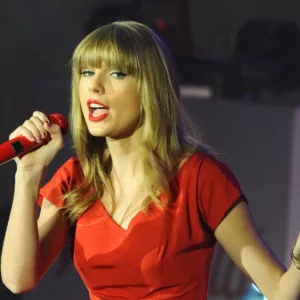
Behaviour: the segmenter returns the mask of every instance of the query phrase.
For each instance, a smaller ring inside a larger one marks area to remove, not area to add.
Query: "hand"
[[[294,265],[300,270],[300,232],[296,241],[292,250],[292,254],[291,254]]]
[[[60,127],[55,124],[50,125],[50,121],[47,116],[43,112],[35,111],[31,117],[31,118],[27,120],[20,126],[10,134],[9,138],[10,140],[18,136],[24,136],[29,140],[37,143],[41,143],[50,135],[51,138],[49,142],[36,149],[29,152],[25,154],[21,157],[16,157],[15,159],[18,169],[26,169],[26,170],[34,168],[43,169],[48,166],[53,159],[57,153],[63,146],[63,139]]]

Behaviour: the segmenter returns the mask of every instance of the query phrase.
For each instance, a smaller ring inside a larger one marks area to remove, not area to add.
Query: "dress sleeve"
[[[42,204],[43,198],[45,198],[55,205],[60,208],[64,206],[64,199],[61,199],[63,195],[71,190],[71,188],[75,186],[79,182],[81,173],[80,170],[79,163],[77,159],[72,157],[61,166],[52,177],[39,191],[38,201],[38,205],[41,206]]]
[[[210,156],[205,158],[199,168],[198,175],[198,198],[199,208],[205,223],[213,233],[215,231],[220,223],[235,206],[243,201],[248,202],[242,191],[241,187],[232,171],[223,163]]]

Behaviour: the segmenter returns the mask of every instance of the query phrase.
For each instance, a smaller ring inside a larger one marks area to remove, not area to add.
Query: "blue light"
[[[245,295],[240,299],[243,300],[267,300],[267,298],[263,296],[263,295],[257,287],[253,284],[251,284],[249,288],[246,292]]]

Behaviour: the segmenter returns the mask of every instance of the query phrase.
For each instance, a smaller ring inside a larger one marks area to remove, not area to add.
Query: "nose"
[[[93,93],[99,94],[103,94],[104,92],[104,86],[102,82],[99,77],[100,76],[93,76],[90,81],[89,84],[89,91]]]

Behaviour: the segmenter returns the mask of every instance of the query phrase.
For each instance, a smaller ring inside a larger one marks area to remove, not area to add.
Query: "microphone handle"
[[[45,139],[42,140],[42,143],[33,142],[27,139],[27,138],[23,136],[19,136],[15,138],[0,144],[0,165],[1,165],[9,161],[15,157],[18,156],[22,155],[39,147],[49,142],[51,138],[49,134]]]
[[[0,165],[1,165],[14,158],[14,157],[23,155],[28,152],[33,150],[47,143],[51,140],[50,134],[48,134],[46,138],[43,139],[41,143],[33,142],[29,140],[23,136],[19,136],[4,143],[0,144]],[[61,129],[62,134],[66,134],[68,131],[68,121],[63,115],[59,114],[51,114],[47,117],[49,117],[50,123],[58,125]]]

